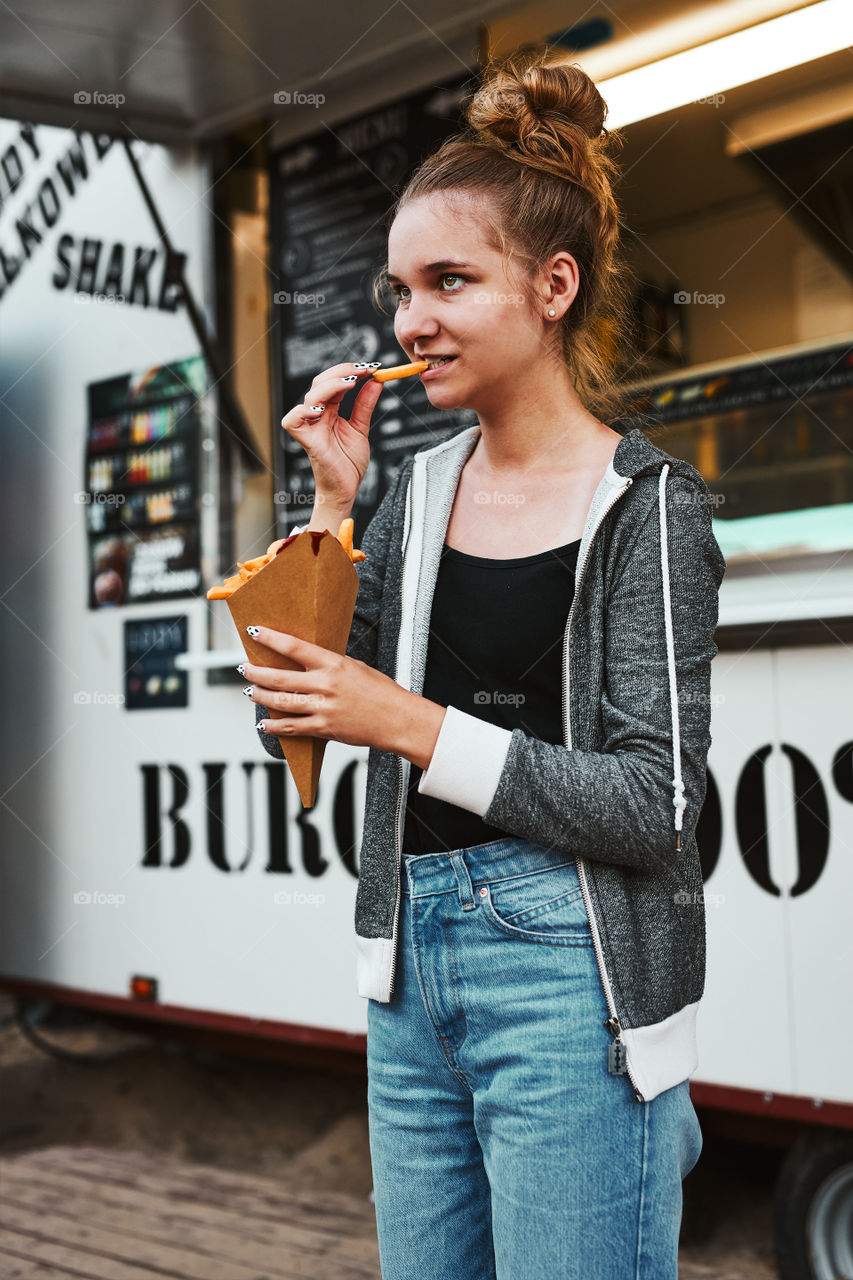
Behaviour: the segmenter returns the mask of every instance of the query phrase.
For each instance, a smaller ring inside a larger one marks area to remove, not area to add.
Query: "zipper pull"
[[[621,1028],[617,1017],[613,1016],[606,1019],[603,1025],[616,1038],[608,1047],[608,1073],[620,1075],[627,1073],[627,1052],[624,1044],[621,1039]]]

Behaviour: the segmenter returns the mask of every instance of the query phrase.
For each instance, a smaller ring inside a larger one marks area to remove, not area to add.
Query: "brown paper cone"
[[[340,654],[345,654],[359,586],[358,574],[347,552],[330,531],[315,533],[306,530],[226,600],[250,664],[282,670],[304,670],[301,665],[247,635],[248,625],[261,626],[290,634]],[[327,740],[311,736],[278,736],[304,809],[314,805]],[[271,709],[271,718],[284,718],[284,712]]]

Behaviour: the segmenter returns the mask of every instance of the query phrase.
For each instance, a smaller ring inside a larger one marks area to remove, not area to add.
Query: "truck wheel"
[[[774,1244],[780,1280],[853,1280],[853,1133],[832,1129],[804,1134],[792,1145],[780,1169],[774,1193]]]

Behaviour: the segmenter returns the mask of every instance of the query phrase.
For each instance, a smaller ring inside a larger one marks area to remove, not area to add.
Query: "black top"
[[[528,557],[500,561],[468,555],[444,544],[432,606],[423,696],[441,705],[455,708],[510,730],[517,728],[543,741],[562,745],[562,668],[564,631],[574,592],[574,576],[581,540]],[[477,814],[417,792],[423,771],[412,764],[402,846],[404,854],[449,851],[495,840],[508,833],[486,824]]]

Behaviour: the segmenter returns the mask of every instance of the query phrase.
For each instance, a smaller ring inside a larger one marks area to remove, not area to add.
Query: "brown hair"
[[[631,276],[619,250],[620,215],[613,189],[618,170],[609,148],[622,137],[603,128],[607,107],[593,81],[579,66],[563,63],[549,65],[542,47],[519,51],[484,68],[479,85],[462,108],[468,128],[446,139],[412,174],[386,220],[388,230],[399,212],[413,200],[439,194],[452,201],[457,194],[484,196],[496,215],[482,220],[482,231],[505,260],[516,256],[530,273],[555,253],[568,250],[577,261],[580,276],[577,296],[559,324],[563,358],[582,403],[598,417],[618,410],[617,369],[625,339],[633,334],[632,312],[628,291]],[[388,283],[386,262],[374,282],[374,298],[379,306]]]

